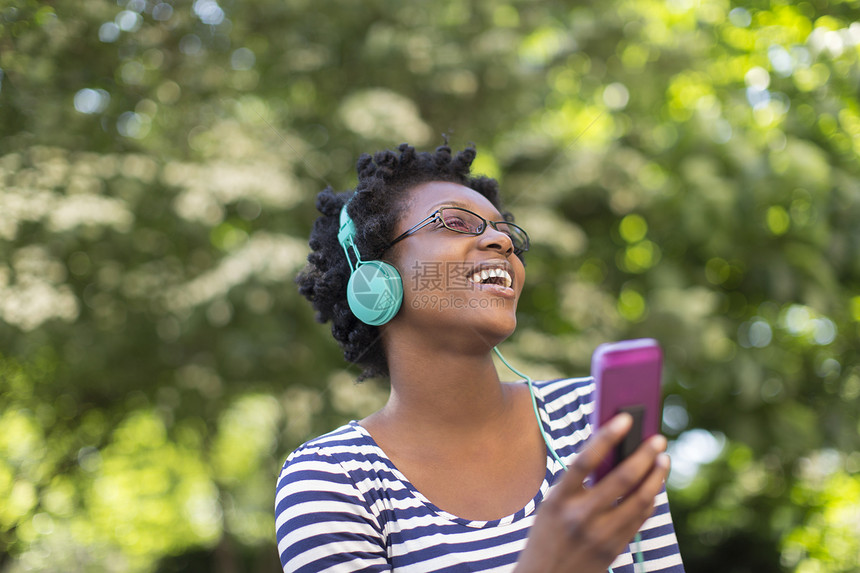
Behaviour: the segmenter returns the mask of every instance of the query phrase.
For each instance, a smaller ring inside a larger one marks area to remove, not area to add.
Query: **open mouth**
[[[512,284],[512,278],[509,272],[502,268],[486,268],[479,271],[477,271],[469,277],[470,282],[482,285],[492,284],[510,288]]]

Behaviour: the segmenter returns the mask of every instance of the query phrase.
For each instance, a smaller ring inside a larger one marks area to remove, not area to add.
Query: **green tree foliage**
[[[848,572],[859,566],[860,370],[857,353],[860,324],[860,110],[857,103],[860,9],[855,2],[634,0],[570,3],[476,0],[470,2],[158,0],[6,0],[0,4],[0,544],[2,571],[276,571],[271,494],[282,458],[302,441],[381,405],[385,384],[353,385],[351,369],[290,282],[305,258],[316,190],[351,186],[356,155],[407,141],[427,149],[449,134],[454,145],[478,144],[478,170],[501,179],[509,207],[534,237],[518,331],[505,348],[534,377],[586,373],[592,349],[604,341],[641,336],[658,337],[666,352],[664,432],[672,439],[675,469],[669,485],[682,551],[690,571]]]

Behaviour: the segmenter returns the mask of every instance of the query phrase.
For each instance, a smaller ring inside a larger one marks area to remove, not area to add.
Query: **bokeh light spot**
[[[771,233],[777,236],[785,234],[789,230],[790,222],[790,218],[786,209],[779,205],[775,205],[768,208],[766,215],[766,224]]]
[[[629,243],[634,243],[642,240],[646,235],[648,228],[647,222],[641,215],[635,214],[630,214],[623,218],[619,225],[619,233],[624,240]]]
[[[120,32],[120,28],[115,22],[105,22],[99,29],[98,36],[100,41],[106,43],[113,43],[119,38]]]
[[[106,91],[102,89],[98,89],[84,88],[75,93],[74,100],[74,107],[78,112],[86,114],[95,114],[104,111],[108,106],[110,99],[110,94]]]

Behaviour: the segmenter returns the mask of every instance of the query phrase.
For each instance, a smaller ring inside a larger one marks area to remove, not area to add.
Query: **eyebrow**
[[[438,208],[442,206],[454,206],[463,208],[467,208],[467,204],[461,201],[454,199],[456,200],[444,200],[436,203],[433,206],[434,209]]]

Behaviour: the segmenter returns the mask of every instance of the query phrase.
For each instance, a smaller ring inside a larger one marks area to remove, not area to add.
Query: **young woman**
[[[515,331],[517,303],[526,279],[522,256],[529,246],[528,236],[501,207],[497,182],[469,174],[475,151],[470,147],[453,156],[446,144],[432,153],[419,153],[405,143],[397,149],[359,158],[356,191],[337,194],[326,188],[317,199],[320,216],[311,235],[309,264],[296,281],[323,321],[329,321],[348,361],[364,367],[362,377],[382,376],[390,378],[391,396],[383,409],[304,444],[287,459],[277,485],[276,520],[279,555],[285,572],[419,572],[442,571],[588,572],[683,571],[663,485],[669,469],[665,437],[654,436],[593,487],[586,478],[630,429],[631,417],[621,414],[593,435],[586,416],[593,409],[590,377],[534,383],[535,405],[526,383],[501,383],[492,359],[492,349]]]

